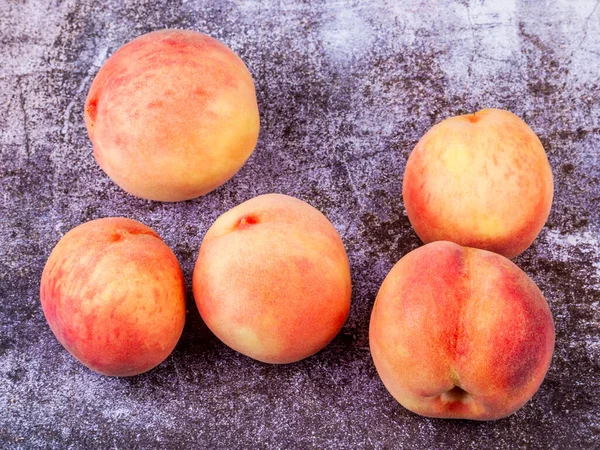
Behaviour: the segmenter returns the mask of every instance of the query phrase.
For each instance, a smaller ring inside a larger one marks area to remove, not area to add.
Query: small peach
[[[321,212],[302,201],[285,195],[271,194],[256,197],[230,210],[218,218],[207,233],[202,243],[193,276],[193,292],[200,313],[207,326],[228,346],[252,358],[269,363],[291,363],[310,356],[325,347],[340,331],[349,313],[351,292],[349,264],[341,238],[331,223]]]
[[[432,127],[419,141],[408,159],[403,179],[403,197],[408,217],[418,236],[426,243],[442,240],[452,241],[461,245],[489,250],[513,258],[528,248],[536,238],[548,218],[553,198],[553,178],[549,163],[541,143],[529,126],[517,116],[507,111],[496,109],[486,109],[476,113],[449,118]]]
[[[449,242],[439,241],[424,246],[407,254],[392,269],[382,284],[373,309],[370,325],[370,347],[376,368],[386,388],[401,405],[418,414],[431,417],[482,420],[495,420],[511,414],[523,406],[540,387],[550,363],[554,345],[554,324],[548,305],[541,292],[529,277],[508,259],[488,251],[463,247]]]
[[[85,103],[85,122],[94,147],[94,155],[101,168],[125,191],[142,198],[164,201],[177,201],[191,199],[205,194],[223,184],[239,170],[252,153],[256,145],[259,131],[259,116],[253,80],[247,68],[238,56],[226,46],[215,39],[197,32],[180,30],[163,30],[143,35],[124,45],[107,60],[93,81]]]
[[[152,229],[136,221],[124,218],[105,218],[91,221],[72,229],[61,239],[52,252],[42,274],[40,294],[43,311],[52,331],[64,348],[87,367],[102,374],[113,376],[133,376],[147,371],[158,365],[172,352],[182,332],[185,319],[185,290],[182,272],[174,254]]]

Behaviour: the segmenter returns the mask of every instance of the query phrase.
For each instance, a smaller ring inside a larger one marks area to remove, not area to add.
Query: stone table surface
[[[581,0],[433,1],[185,1],[0,0],[0,448],[309,448],[600,448],[600,2]],[[395,261],[421,243],[411,228],[402,202],[401,181],[408,154],[427,129],[444,118],[488,107],[507,108],[522,117],[538,134],[548,154],[555,178],[555,198],[549,221],[531,248],[514,260],[543,290],[554,316],[557,337],[553,361],[543,385],[531,401],[514,415],[496,422],[433,420],[407,412],[388,394],[377,375],[368,350],[368,319],[378,288]],[[117,48],[140,34],[168,27],[200,30],[223,41],[240,55],[254,75],[263,126],[255,153],[234,179],[201,199],[171,204],[141,200],[124,193],[96,166],[83,121],[83,102],[96,71]],[[350,316],[340,335],[319,354],[296,364],[281,366],[260,364],[225,347],[203,325],[191,296],[191,273],[204,232],[221,213],[257,194],[279,192],[302,198],[325,213],[341,233],[351,261],[354,289]],[[131,217],[156,229],[178,256],[187,279],[189,312],[180,344],[165,362],[147,374],[121,379],[96,375],[73,359],[54,338],[42,314],[38,290],[42,269],[52,248],[68,230],[91,219],[116,215]]]

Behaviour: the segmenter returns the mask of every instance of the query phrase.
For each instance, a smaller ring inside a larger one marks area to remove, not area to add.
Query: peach
[[[347,318],[350,306],[351,286],[349,263],[341,238],[331,223],[321,212],[299,199],[279,194],[268,194],[251,199],[221,215],[210,228],[203,240],[193,275],[193,292],[198,309],[203,319],[212,332],[228,346],[243,354],[263,362],[280,364],[298,361],[320,351],[337,335]]]
[[[130,194],[151,200],[176,201],[191,199],[205,194],[226,182],[239,170],[252,153],[256,145],[259,131],[259,116],[253,80],[247,68],[238,56],[226,46],[213,38],[197,32],[180,30],[162,30],[140,36],[116,51],[105,63],[93,81],[85,105],[85,121],[94,149],[94,155],[99,165],[113,181]]]
[[[541,143],[530,127],[517,116],[507,111],[496,109],[485,109],[476,113],[449,118],[432,127],[420,140],[410,155],[405,170],[403,184],[403,197],[408,217],[418,236],[426,243],[441,240],[447,240],[466,246],[489,250],[513,258],[528,248],[539,234],[549,215],[553,197],[553,178],[549,163]]]
[[[537,391],[549,367],[554,347],[554,324],[547,302],[533,281],[511,261],[497,254],[483,250],[462,247],[453,243],[441,241],[426,245],[405,255],[392,269],[381,286],[372,312],[369,334],[371,352],[377,370],[386,388],[401,405],[418,414],[431,417],[482,420],[495,420],[511,414],[523,406]]]
[[[111,376],[132,376],[148,371],[159,364],[172,352],[182,332],[186,313],[184,280],[178,261],[170,249],[152,229],[136,221],[124,218],[105,218],[91,221],[78,226],[67,233],[53,249],[42,274],[40,293],[43,311],[53,333],[66,350],[87,367],[99,373]]]

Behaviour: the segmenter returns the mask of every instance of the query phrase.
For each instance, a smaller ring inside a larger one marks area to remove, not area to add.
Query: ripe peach
[[[254,150],[259,132],[259,116],[254,86],[251,75],[241,59],[225,45],[206,35],[192,31],[174,30],[163,30],[143,35],[126,44],[111,56],[98,73],[91,86],[85,105],[85,122],[94,147],[94,155],[101,168],[125,191],[142,198],[164,201],[177,201],[190,199],[203,195],[224,183],[239,170]]]
[[[489,250],[513,258],[529,247],[541,230],[549,215],[553,197],[553,180],[550,166],[541,143],[529,126],[513,113],[497,109],[486,109],[473,114],[449,118],[434,126],[421,138],[408,159],[403,180],[403,197],[409,219],[419,237],[426,243],[441,240],[447,240],[466,246]]]
[[[329,220],[319,211],[301,200],[283,195],[270,194],[257,197],[239,205],[219,217],[208,231],[202,243],[193,276],[193,292],[200,314],[207,325],[219,339],[232,348],[255,359],[270,363],[291,363],[310,356],[325,347],[340,331],[349,313],[351,292],[351,283],[348,259],[341,238]]]
[[[483,250],[462,247],[453,243],[441,241],[426,245],[409,253],[394,266],[382,284],[373,309],[370,325],[370,347],[376,368],[385,386],[400,404],[418,414],[431,417],[482,420],[495,420],[513,413],[525,404],[538,389],[549,367],[554,345],[554,326],[550,310],[541,292],[528,276],[509,260],[497,254]]]
[[[40,293],[43,310],[51,329],[61,344],[76,358],[90,369],[109,376],[129,376],[143,373],[158,365],[172,352],[182,332],[185,319],[185,288],[181,269],[175,255],[152,229],[136,221],[124,218],[105,218],[87,222],[71,230],[61,239],[52,252],[42,274]]]

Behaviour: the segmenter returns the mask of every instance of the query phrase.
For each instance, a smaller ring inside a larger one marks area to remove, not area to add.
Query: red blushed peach
[[[270,363],[291,363],[310,356],[325,347],[338,333],[347,319],[350,307],[351,283],[348,259],[341,238],[331,223],[321,212],[302,201],[285,195],[271,194],[257,197],[239,205],[219,217],[208,231],[202,243],[193,276],[193,292],[200,314],[207,325],[219,339],[232,348],[255,359]]]
[[[540,232],[548,217],[553,199],[553,177],[545,152],[538,138],[528,125],[511,112],[495,109],[486,109],[473,114],[449,118],[434,126],[421,138],[408,159],[403,179],[403,196],[407,214],[418,236],[426,243],[441,240],[447,240],[466,246],[489,250],[513,258],[528,248]]]
[[[182,332],[185,319],[185,288],[181,269],[175,255],[152,229],[138,222],[123,218],[105,218],[88,222],[71,230],[61,239],[52,252],[42,274],[40,294],[43,311],[51,329],[59,341],[72,355],[89,368],[102,374],[113,376],[130,376],[145,372],[160,364],[173,350]]]
[[[554,345],[554,325],[548,305],[541,292],[528,276],[509,260],[492,252],[464,247],[448,242],[441,241],[426,245],[409,253],[394,266],[382,284],[373,309],[370,325],[370,347],[376,368],[385,386],[398,402],[411,411],[428,417],[486,420],[499,419],[516,411],[532,397],[539,387],[549,367]]]
[[[240,58],[225,45],[206,35],[192,31],[174,30],[163,30],[140,36],[122,47],[107,60],[92,83],[85,105],[85,120],[98,165],[125,191],[142,198],[164,201],[177,201],[190,199],[203,195],[224,183],[239,170],[254,150],[259,132],[259,116],[253,80],[248,70]]]

